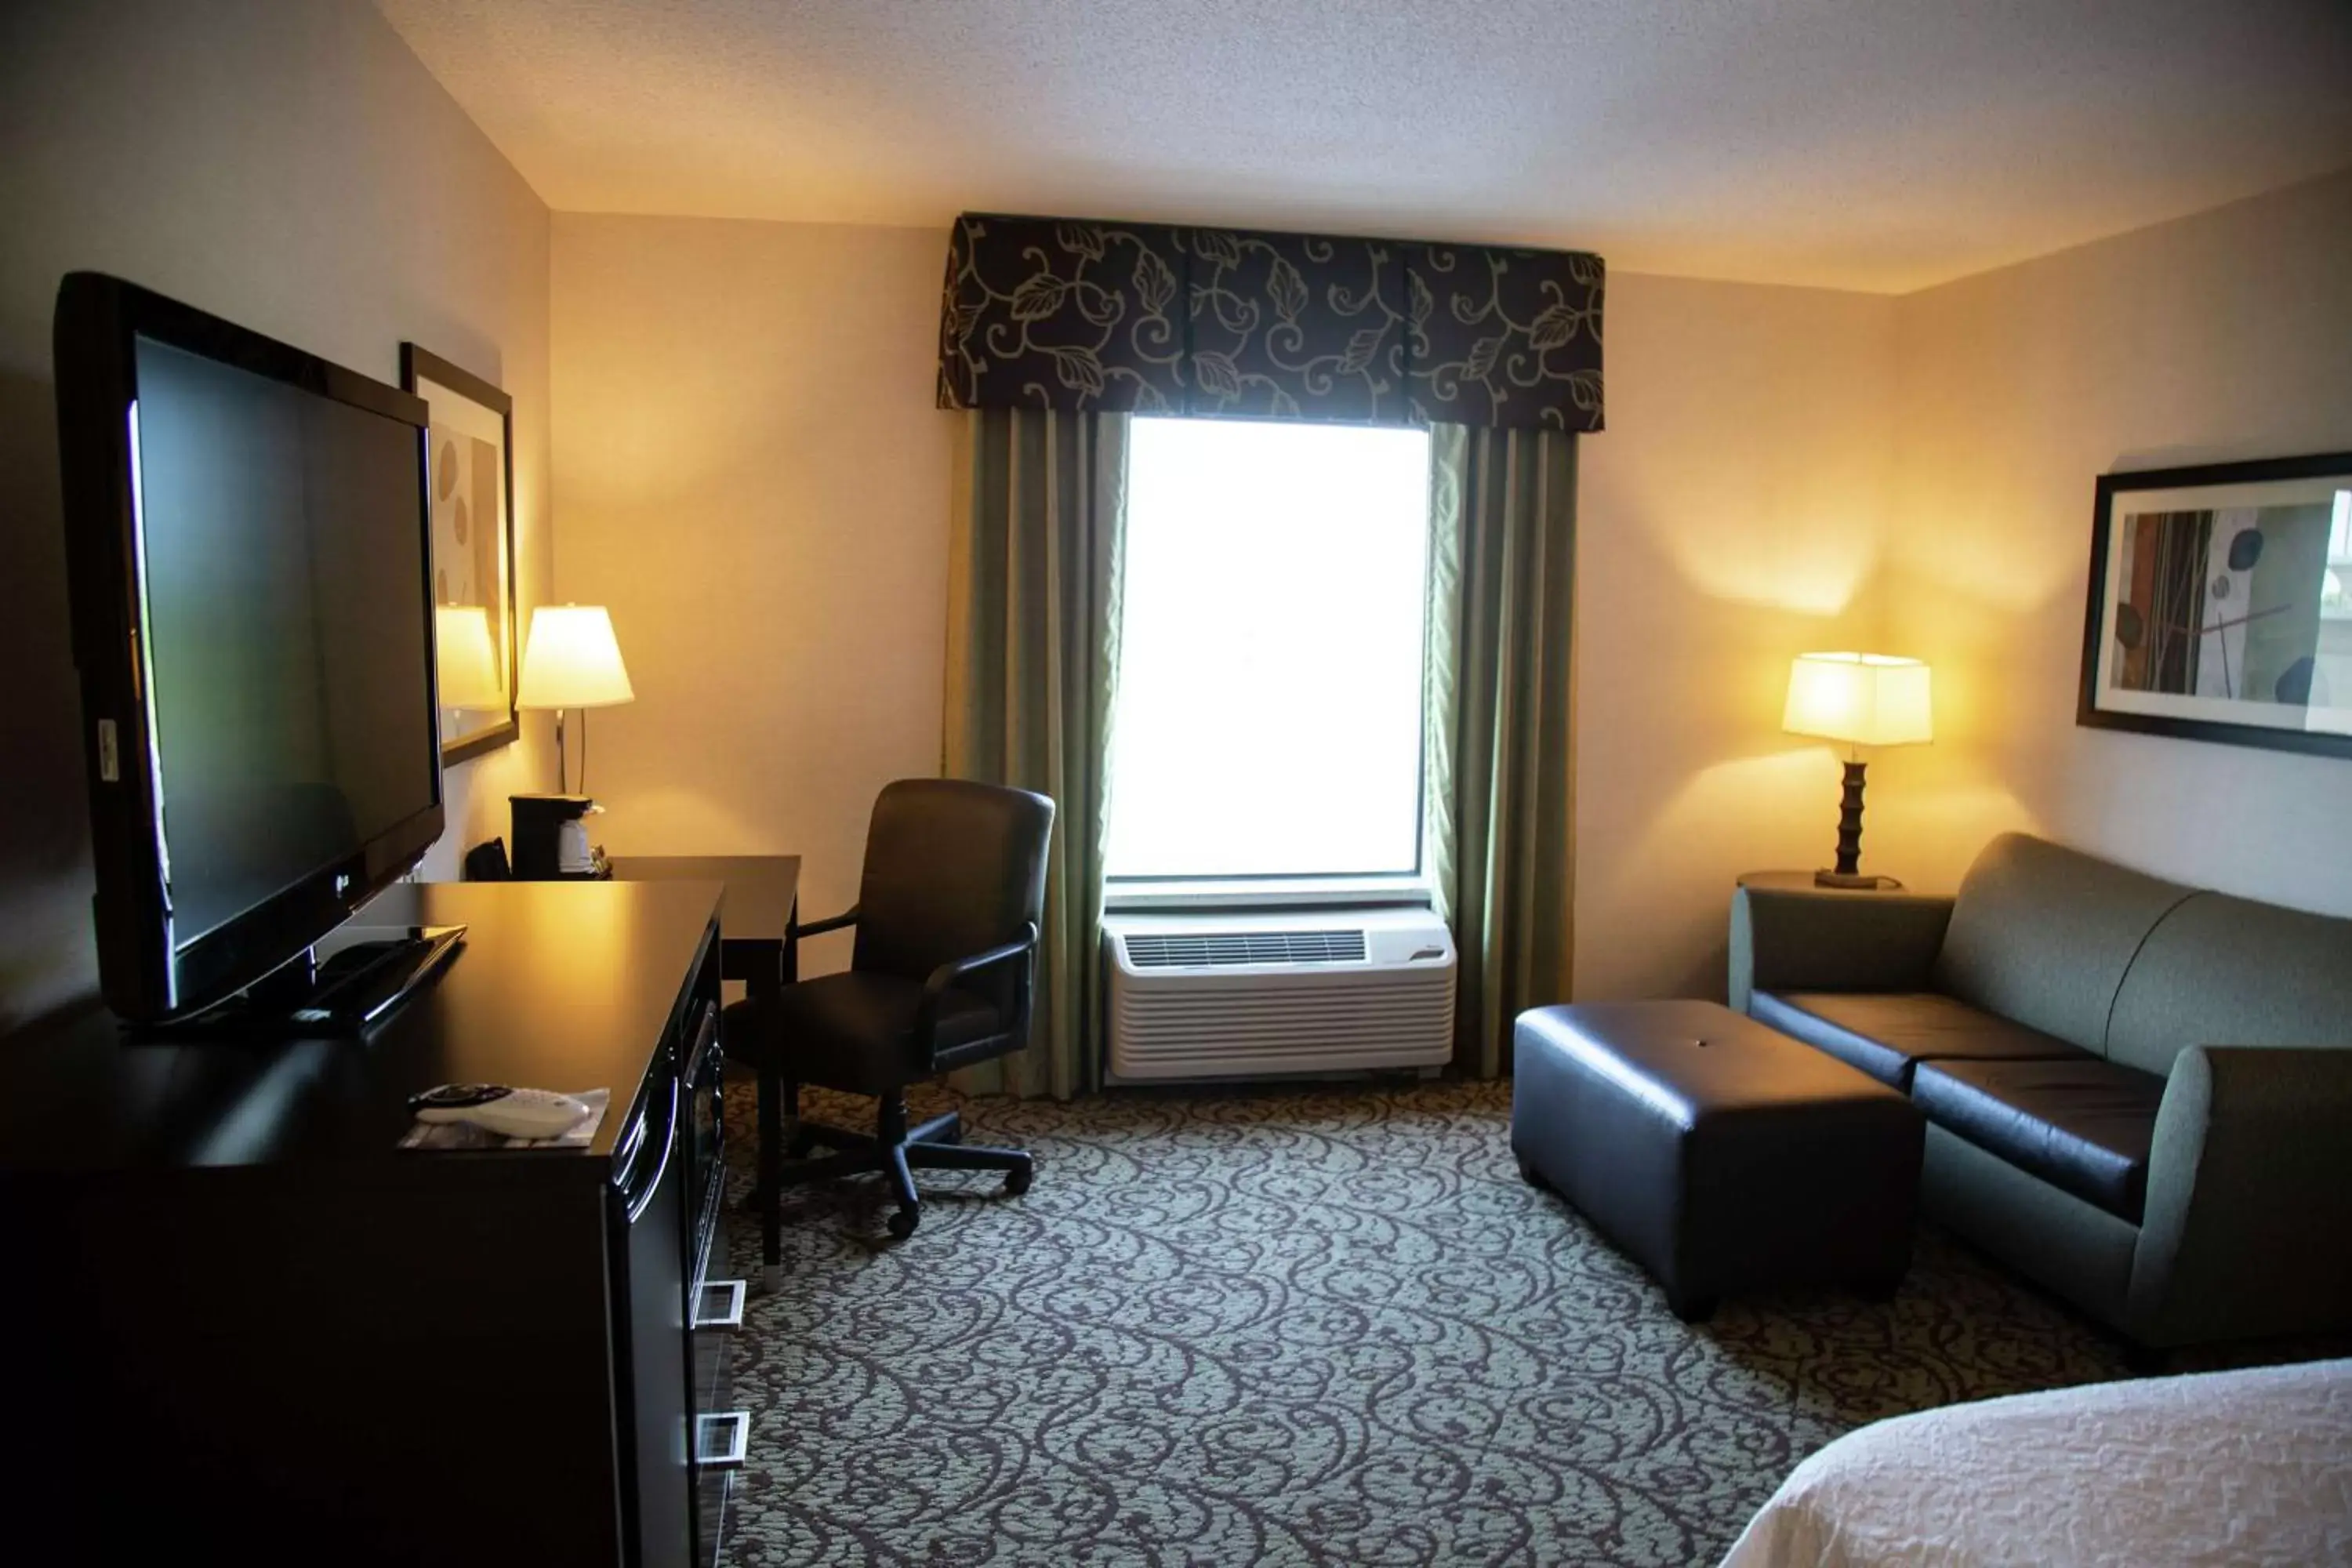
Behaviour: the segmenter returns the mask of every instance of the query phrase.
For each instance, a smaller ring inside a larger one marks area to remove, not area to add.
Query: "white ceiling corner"
[[[2352,165],[2352,0],[377,0],[390,22],[554,209],[898,225],[940,225],[964,208],[1201,221],[1582,247],[1624,269],[1899,292],[2190,212]]]

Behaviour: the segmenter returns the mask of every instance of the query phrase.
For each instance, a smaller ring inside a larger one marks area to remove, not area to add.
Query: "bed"
[[[1722,1568],[1875,1568],[1890,1564],[1968,1568],[1990,1565],[2352,1564],[2352,1359],[2283,1367],[2115,1383],[1958,1405],[1883,1421],[1834,1441],[1800,1464],[1732,1547]]]

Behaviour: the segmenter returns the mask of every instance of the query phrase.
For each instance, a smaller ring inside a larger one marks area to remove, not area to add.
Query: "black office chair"
[[[499,837],[493,837],[467,850],[461,862],[464,879],[469,881],[504,881],[511,879],[511,872],[504,840]]]
[[[1002,1170],[1007,1194],[1026,1192],[1034,1169],[1027,1152],[961,1144],[960,1117],[951,1112],[909,1129],[904,1095],[907,1086],[1026,1046],[1055,802],[1026,791],[952,780],[907,780],[887,785],[872,811],[858,903],[846,914],[792,928],[794,939],[855,926],[856,945],[850,970],[783,987],[764,1014],[756,999],[735,1004],[725,1016],[726,1047],[779,1086],[793,1129],[783,1184],[804,1184],[870,1170],[886,1173],[898,1201],[887,1227],[899,1239],[913,1234],[921,1212],[910,1169]],[[874,1097],[880,1100],[876,1131],[869,1135],[799,1121],[798,1089],[805,1083]],[[762,1142],[776,1137],[775,1117],[762,1114]],[[778,1170],[772,1147],[762,1149],[762,1173]],[[804,1158],[819,1147],[836,1152],[823,1159]]]

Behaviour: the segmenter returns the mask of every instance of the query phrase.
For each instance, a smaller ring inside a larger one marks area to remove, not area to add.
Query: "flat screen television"
[[[426,486],[425,403],[410,395],[120,279],[79,272],[62,280],[53,328],[74,645],[84,718],[101,990],[110,1007],[130,1021],[158,1024],[201,1013],[294,962],[415,862],[444,827],[436,717]]]

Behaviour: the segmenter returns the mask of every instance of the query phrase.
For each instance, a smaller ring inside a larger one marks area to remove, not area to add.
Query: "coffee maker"
[[[591,796],[565,794],[528,794],[512,795],[512,875],[518,879],[599,879],[610,877],[610,868],[602,849],[589,842],[586,818],[602,811]]]

